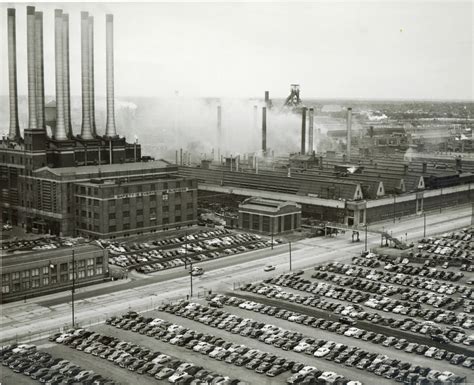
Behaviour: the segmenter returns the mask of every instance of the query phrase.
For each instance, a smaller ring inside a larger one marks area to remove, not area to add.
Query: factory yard
[[[408,384],[451,384],[472,382],[474,361],[472,242],[473,227],[431,238],[419,245],[432,243],[442,248],[432,248],[421,255],[398,258],[364,252],[347,262],[329,262],[319,263],[306,270],[283,273],[262,270],[261,275],[266,278],[244,284],[235,290],[209,294],[205,297],[163,303],[153,310],[140,313],[130,311],[113,315],[105,323],[85,329],[67,330],[37,343],[39,350],[68,361],[65,366],[77,365],[94,373],[85,375],[104,377],[103,383],[256,384],[386,384],[398,382]],[[34,383],[30,378],[5,369],[2,373],[2,383]],[[43,376],[65,375],[59,369],[43,371]],[[445,266],[444,254],[449,254],[451,266]]]

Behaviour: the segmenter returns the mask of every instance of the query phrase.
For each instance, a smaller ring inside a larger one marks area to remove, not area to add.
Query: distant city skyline
[[[290,83],[300,83],[302,99],[413,100],[456,100],[473,101],[474,86],[473,67],[473,2],[361,2],[274,3],[35,3],[37,10],[44,13],[45,94],[54,96],[54,9],[59,8],[70,14],[71,95],[81,95],[80,40],[80,11],[89,11],[95,20],[95,84],[97,97],[105,96],[105,13],[113,13],[115,21],[115,88],[117,97],[174,97],[177,91],[181,97],[262,97],[264,90],[269,90],[272,98],[284,98],[288,93]],[[0,95],[8,95],[7,43],[7,7],[14,7],[17,11],[17,31],[18,94],[27,94],[26,57],[26,3],[2,3],[0,7],[0,39],[1,49]]]

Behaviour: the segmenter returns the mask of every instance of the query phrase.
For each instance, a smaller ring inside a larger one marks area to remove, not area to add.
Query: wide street
[[[108,315],[124,313],[127,309],[142,310],[150,309],[162,302],[184,297],[190,294],[190,277],[182,267],[148,275],[130,274],[128,280],[117,281],[80,289],[76,291],[75,318],[78,325],[85,326],[103,322]],[[200,264],[206,272],[201,278],[193,277],[193,295],[204,294],[208,290],[227,290],[235,288],[246,282],[290,270],[289,244],[283,244],[270,249],[266,249],[209,261]],[[1,341],[15,340],[36,340],[57,329],[71,324],[71,292],[64,292],[2,305],[1,322]],[[343,260],[348,259],[365,249],[364,233],[361,233],[361,242],[351,243],[351,232],[336,236],[328,237],[310,238],[291,243],[291,261],[293,269],[303,269],[328,260]],[[380,246],[380,234],[372,231],[384,230],[401,239],[411,241],[423,237],[424,225],[423,216],[394,221],[389,221],[370,226],[367,238],[368,248]],[[470,225],[472,210],[471,205],[426,215],[426,236],[433,235]],[[276,265],[276,271],[265,273],[262,268],[267,264]]]

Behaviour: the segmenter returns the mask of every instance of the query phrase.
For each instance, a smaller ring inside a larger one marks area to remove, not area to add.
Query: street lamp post
[[[75,303],[74,304],[75,298],[75,251],[73,248],[72,253],[72,265],[73,269],[72,278],[72,289],[71,293],[72,309],[72,326],[74,329],[75,325],[75,307],[74,309]]]
[[[291,272],[292,270],[292,260],[291,245],[291,241],[289,241],[289,266]]]
[[[426,212],[423,212],[424,222],[423,233],[423,237],[426,237]]]
[[[192,265],[192,263],[190,263],[190,273],[189,271],[190,279],[190,298],[192,298],[193,294],[193,279],[192,268],[193,270]]]
[[[367,223],[365,223],[365,251],[367,251],[367,238],[368,234]]]

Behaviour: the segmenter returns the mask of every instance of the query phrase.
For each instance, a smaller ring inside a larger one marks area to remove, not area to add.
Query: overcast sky
[[[80,96],[80,10],[89,11],[95,18],[95,73],[96,95],[105,95],[105,13],[113,13],[115,17],[115,88],[117,96],[146,96],[169,97],[179,91],[179,95],[194,97],[247,97],[262,96],[265,89],[274,97],[287,96],[290,83],[300,83],[302,98],[437,99],[473,99],[473,2],[432,2],[416,1],[380,2],[237,3],[36,3],[36,9],[44,12],[45,94],[54,95],[54,8],[61,8],[70,15],[71,93]],[[17,11],[17,50],[19,95],[27,93],[26,54],[26,3],[0,4],[1,58],[0,94],[8,95],[7,42],[7,7],[15,7]]]

